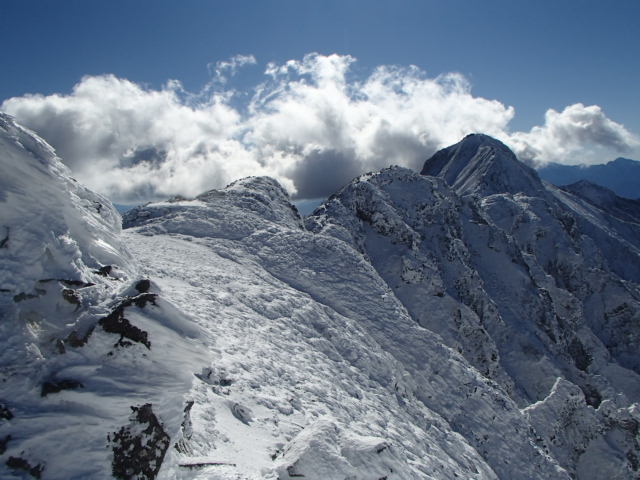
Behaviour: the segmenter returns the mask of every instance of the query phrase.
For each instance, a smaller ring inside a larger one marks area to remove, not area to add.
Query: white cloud
[[[393,164],[419,169],[427,156],[472,132],[483,132],[501,138],[532,161],[569,161],[584,153],[586,144],[604,154],[598,161],[609,159],[607,153],[633,148],[637,141],[620,125],[607,118],[598,107],[571,106],[560,113],[550,110],[542,127],[512,134],[507,131],[515,110],[497,101],[473,96],[468,81],[458,73],[430,78],[417,67],[378,66],[367,78],[352,78],[351,69],[355,59],[351,56],[310,54],[301,59],[266,66],[265,81],[256,87],[244,109],[236,107],[238,96],[229,81],[240,68],[256,63],[252,56],[239,56],[212,66],[213,81],[196,94],[185,91],[177,80],[156,91],[110,75],[84,77],[69,95],[35,95],[8,99],[0,107],[49,141],[82,182],[124,204],[179,194],[191,196],[211,188],[222,187],[234,179],[250,175],[269,175],[278,179],[290,192],[302,198],[328,195],[359,173]]]
[[[544,125],[532,128],[530,132],[517,132],[510,136],[510,143],[521,158],[535,163],[542,164],[552,161],[570,164],[585,164],[603,163],[620,154],[629,154],[638,155],[640,151],[640,140],[620,124],[608,118],[598,105],[586,106],[579,103],[567,107],[561,112],[551,109],[547,110]]]
[[[216,81],[222,84],[227,83],[230,77],[234,77],[240,68],[249,65],[255,65],[257,62],[253,55],[236,55],[225,61],[219,61],[214,64],[213,63],[208,65],[209,72],[212,74],[214,82]]]

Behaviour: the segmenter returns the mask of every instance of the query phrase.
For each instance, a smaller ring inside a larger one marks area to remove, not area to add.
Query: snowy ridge
[[[283,189],[271,178],[251,177],[191,199],[176,198],[139,207],[125,215],[123,232],[111,204],[75,183],[47,145],[3,115],[0,150],[3,169],[20,172],[5,179],[1,221],[8,233],[0,249],[3,270],[0,411],[0,478],[272,479],[593,479],[638,478],[640,395],[638,259],[622,262],[611,248],[637,255],[637,225],[622,214],[610,221],[605,206],[542,183],[500,143],[485,136],[472,136],[427,161],[432,177],[394,167],[359,177],[303,221]],[[34,225],[21,220],[39,214]],[[39,198],[33,185],[47,193]]]
[[[32,133],[14,123],[9,116],[0,113],[0,159],[3,174],[0,182],[3,207],[1,213],[3,268],[0,286],[17,294],[33,288],[33,283],[44,278],[68,278],[90,282],[98,278],[91,272],[107,264],[122,268],[129,262],[120,240],[120,217],[107,199],[90,191],[71,178],[68,170],[55,155],[51,147]],[[34,185],[39,187],[34,193]],[[17,280],[24,282],[16,285]]]
[[[612,420],[636,409],[640,391],[637,346],[640,308],[636,269],[639,261],[637,224],[622,218],[612,218],[594,204],[543,183],[500,143],[485,136],[471,136],[426,161],[424,172],[436,173],[455,190],[447,189],[441,180],[396,167],[360,177],[316,210],[307,220],[309,230],[339,237],[362,251],[418,323],[441,335],[446,344],[462,353],[479,371],[496,381],[523,408],[534,402],[551,402],[550,393],[560,377],[583,393],[580,400],[604,415],[588,427],[593,434],[581,440],[542,435],[548,425],[535,426],[540,417],[530,416],[538,438],[567,471],[582,478],[602,478],[603,467],[614,478],[629,478],[637,469],[638,444],[634,433],[625,431],[625,421]],[[499,182],[492,182],[485,172],[504,172]],[[614,446],[612,451],[594,447],[602,441]],[[598,408],[609,399],[608,410]],[[608,465],[594,470],[592,464]],[[519,170],[524,176],[512,177]]]
[[[287,192],[274,180],[267,177],[249,177],[235,182],[222,190],[214,190],[204,193],[193,199],[175,198],[164,202],[152,203],[133,209],[124,215],[123,222],[124,228],[141,227],[139,231],[147,234],[170,233],[179,233],[199,237],[222,237],[232,240],[237,240],[247,237],[258,228],[268,228],[273,225],[284,226],[292,228],[302,228],[302,219],[294,206],[289,203]]]
[[[50,147],[32,133],[15,124],[9,116],[0,115],[0,160],[3,172],[0,205],[0,227],[6,232],[0,250],[0,307],[2,347],[0,351],[0,478],[107,478],[131,467],[131,455],[147,456],[146,473],[155,475],[168,446],[165,439],[177,433],[182,419],[182,394],[193,380],[183,374],[191,358],[201,356],[198,327],[164,298],[154,283],[138,276],[138,266],[123,243],[119,216],[109,201],[75,182]],[[148,425],[147,433],[138,435],[141,425]]]

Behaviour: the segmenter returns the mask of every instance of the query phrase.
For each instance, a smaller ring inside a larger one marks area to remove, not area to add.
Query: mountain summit
[[[520,162],[509,148],[497,139],[484,134],[470,134],[458,143],[437,152],[425,162],[421,174],[443,178],[459,195],[475,194],[483,196],[499,193],[523,193],[535,195],[545,190],[535,170]]]

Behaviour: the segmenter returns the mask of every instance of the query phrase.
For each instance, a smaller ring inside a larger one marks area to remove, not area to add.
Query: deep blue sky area
[[[4,0],[0,2],[0,66],[0,100],[29,93],[67,93],[83,75],[109,73],[157,88],[170,79],[179,79],[188,90],[197,91],[209,80],[208,64],[239,54],[253,54],[259,65],[248,67],[239,80],[251,85],[258,83],[267,62],[299,59],[309,52],[350,54],[358,59],[355,69],[366,73],[381,64],[416,65],[433,76],[446,72],[461,72],[472,82],[474,95],[495,99],[516,108],[516,117],[510,127],[523,130],[540,123],[547,108],[561,109],[576,102],[600,105],[609,117],[636,133],[640,131],[640,0],[618,0],[611,2],[585,0],[389,1],[211,1],[198,0],[168,1]]]

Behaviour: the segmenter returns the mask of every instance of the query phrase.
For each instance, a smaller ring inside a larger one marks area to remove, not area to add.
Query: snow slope
[[[640,313],[638,273],[640,231],[632,216],[614,216],[602,204],[543,183],[532,170],[520,163],[502,143],[483,135],[471,135],[456,145],[440,151],[425,163],[422,177],[399,166],[359,177],[315,211],[307,220],[307,227],[314,232],[332,235],[353,245],[369,260],[418,324],[442,336],[444,343],[461,352],[475,368],[498,383],[530,418],[537,435],[563,467],[580,478],[601,478],[604,470],[613,478],[636,476],[638,448],[635,430],[625,431],[626,418],[635,418],[640,389],[637,348]],[[560,438],[556,433],[546,435],[549,420],[530,413],[548,409],[560,416],[557,405],[579,402],[593,418],[584,432],[578,432],[581,413],[556,422],[577,433]],[[570,396],[566,387],[553,394],[558,378],[574,387]],[[610,448],[590,448],[604,441]],[[600,469],[591,468],[591,464],[606,465]],[[581,394],[573,401],[576,387]]]
[[[251,177],[191,199],[178,198],[139,207],[124,215],[124,232],[110,203],[73,182],[49,146],[2,115],[0,153],[4,177],[0,225],[8,233],[2,243],[2,340],[0,398],[0,478],[353,479],[577,479],[637,477],[640,380],[636,353],[638,292],[634,259],[624,264],[600,247],[606,240],[632,254],[637,247],[636,226],[625,217],[606,223],[607,211],[584,198],[541,184],[534,174],[521,181],[516,157],[486,136],[436,155],[440,179],[396,167],[359,177],[304,221],[273,179]]]
[[[160,466],[169,435],[174,436],[183,420],[183,395],[193,380],[188,363],[205,354],[197,327],[175,307],[163,299],[154,283],[139,276],[139,267],[126,248],[121,236],[120,217],[108,201],[75,182],[49,146],[5,115],[0,115],[0,156],[1,168],[0,227],[4,231],[0,251],[0,339],[0,478],[112,478],[113,473],[131,468],[131,456],[148,457],[147,465],[133,470],[152,474]],[[145,424],[146,434],[134,434]]]
[[[127,241],[174,303],[182,305],[215,340],[209,350],[219,352],[219,358],[201,368],[217,380],[205,380],[192,394],[201,400],[191,408],[191,435],[183,452],[178,452],[176,464],[201,463],[204,479],[226,467],[244,478],[291,478],[301,474],[308,478],[446,478],[456,477],[491,478],[508,475],[512,478],[533,478],[540,475],[563,478],[557,465],[534,444],[526,419],[508,396],[467,364],[459,354],[442,345],[441,338],[416,324],[367,260],[343,241],[305,231],[281,190],[272,180],[251,177],[218,192],[209,192],[193,201],[172,202],[171,212],[165,203],[146,205],[126,215]],[[254,232],[230,235],[226,229],[220,230],[219,215],[224,215],[228,224],[254,225]],[[249,429],[228,413],[229,406],[239,405],[250,413]],[[247,197],[265,208],[255,223],[245,206]],[[199,217],[197,227],[174,219]],[[233,383],[220,389],[220,377]],[[509,431],[510,443],[504,441],[505,428]]]

